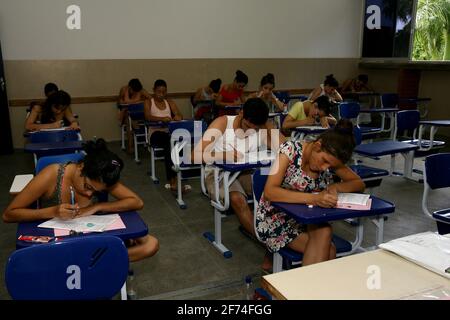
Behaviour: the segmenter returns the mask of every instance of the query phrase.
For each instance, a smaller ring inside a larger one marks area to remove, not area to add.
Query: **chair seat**
[[[303,258],[303,254],[286,247],[281,249],[277,252],[283,257],[283,260],[287,260],[291,262],[291,263],[296,262],[301,262]],[[336,253],[343,253],[348,252],[352,250],[352,246],[351,243],[344,239],[334,234],[332,240],[335,245],[336,249]]]
[[[362,179],[368,179],[381,177],[390,175],[389,174],[387,170],[360,165],[353,165],[349,167]]]

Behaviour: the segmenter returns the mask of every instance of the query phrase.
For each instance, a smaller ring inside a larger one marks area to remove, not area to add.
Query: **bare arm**
[[[337,102],[342,102],[343,100],[342,96],[341,96],[337,90],[335,90],[332,96],[332,99],[336,101]]]
[[[42,107],[38,105],[35,105],[32,109],[30,114],[28,118],[26,119],[25,124],[25,129],[28,131],[35,131],[43,129],[49,129],[60,128],[62,124],[58,121],[53,123],[45,124],[39,124],[35,123],[38,119],[42,109]]]
[[[183,117],[178,108],[176,104],[173,100],[168,100],[169,105],[171,109],[171,111],[174,116],[174,120],[177,121],[183,120]]]
[[[288,114],[283,122],[282,127],[284,129],[290,129],[295,128],[299,126],[303,126],[314,125],[315,123],[315,119],[311,117],[307,117],[306,119],[300,120],[295,120],[292,116]]]
[[[57,165],[49,165],[35,177],[29,183],[12,201],[4,211],[2,217],[4,222],[18,222],[33,221],[43,219],[48,219],[59,216],[59,217],[64,218],[71,217],[74,213],[72,205],[68,204],[39,209],[30,209],[29,207],[48,192],[49,185],[53,185],[48,181],[56,181],[57,171]]]
[[[314,89],[310,95],[309,101],[310,100],[312,100],[313,101],[319,97],[322,91],[323,90],[319,87],[315,89]]]
[[[196,103],[199,101],[203,100],[203,98],[202,94],[203,88],[199,88],[195,93],[193,100],[195,104]]]
[[[79,126],[78,120],[74,117],[71,107],[70,106],[65,110],[65,114],[64,116],[70,123],[70,128],[76,130],[80,129]]]
[[[236,150],[228,152],[218,152],[212,151],[213,146],[215,141],[225,132],[227,124],[227,116],[222,116],[215,119],[210,125],[206,131],[203,135],[202,140],[196,145],[192,151],[191,156],[195,164],[207,163],[222,162],[227,159],[232,161],[236,161],[241,156]]]
[[[80,209],[77,217],[91,215],[97,212],[119,212],[132,211],[139,210],[143,208],[144,204],[143,200],[136,194],[128,188],[119,182],[107,189],[109,194],[113,196],[117,200],[113,201],[96,203],[96,204]]]
[[[347,166],[344,165],[338,168],[335,168],[335,174],[340,177],[342,181],[338,183],[331,184],[327,189],[339,192],[363,192],[365,188],[365,185],[361,178]]]

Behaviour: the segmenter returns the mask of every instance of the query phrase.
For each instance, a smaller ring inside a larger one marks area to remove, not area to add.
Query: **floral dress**
[[[270,202],[265,200],[263,194],[258,205],[256,216],[256,227],[259,237],[266,245],[271,252],[276,252],[287,245],[297,237],[300,233],[305,231],[305,228],[280,210],[272,206]],[[332,174],[328,170],[320,173],[317,179],[311,178],[301,169],[302,159],[302,146],[301,142],[295,141],[286,141],[280,148],[280,153],[285,155],[289,158],[289,163],[281,186],[286,189],[295,190],[301,192],[319,192],[325,189],[328,184],[332,183]]]

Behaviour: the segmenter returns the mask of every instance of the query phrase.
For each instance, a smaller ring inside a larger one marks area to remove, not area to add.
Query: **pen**
[[[70,197],[71,205],[75,205],[75,194],[74,190],[72,186],[70,186]],[[74,209],[74,213],[72,217],[78,213],[76,209]]]

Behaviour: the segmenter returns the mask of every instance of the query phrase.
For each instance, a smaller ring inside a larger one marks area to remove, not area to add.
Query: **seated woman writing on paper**
[[[364,190],[365,186],[363,182],[346,164],[351,157],[355,142],[353,135],[353,126],[349,120],[341,119],[334,128],[321,134],[316,141],[308,142],[288,141],[281,146],[277,158],[273,164],[265,186],[263,195],[258,205],[256,218],[258,235],[270,251],[275,252],[286,246],[296,251],[304,253],[302,265],[307,265],[335,258],[336,250],[332,242],[332,227],[326,223],[318,225],[300,225],[286,214],[272,206],[270,202],[281,202],[313,205],[325,208],[331,208],[337,206],[337,192],[359,192]],[[330,168],[342,180],[338,183],[333,183]]]
[[[25,124],[25,129],[28,131],[34,131],[44,129],[54,129],[66,126],[71,129],[78,130],[79,126],[77,119],[74,116],[70,107],[71,102],[71,98],[69,94],[62,90],[53,92],[46,100],[43,106],[37,104],[32,107],[30,115],[27,118]]]
[[[284,120],[282,126],[283,129],[291,129],[295,128],[299,126],[305,126],[320,125],[325,128],[328,128],[332,125],[336,125],[336,120],[331,114],[331,109],[333,105],[329,98],[325,96],[321,96],[316,99],[312,101],[308,100],[303,102],[299,101],[292,106],[288,114]]]
[[[99,139],[95,142],[89,141],[84,146],[86,155],[82,161],[78,163],[54,164],[47,166],[36,176],[30,182],[12,201],[3,213],[3,222],[21,222],[55,218],[70,219],[94,214],[98,212],[122,212],[143,209],[143,201],[132,191],[120,182],[120,174],[124,165],[122,160],[116,155],[107,149],[104,139]],[[129,243],[128,252],[130,261],[137,261],[153,255],[158,251],[158,241],[154,236],[147,235],[140,238],[134,239]],[[108,202],[98,202],[97,196],[99,192],[108,192],[117,200]],[[30,209],[30,206],[40,199],[40,209]],[[71,197],[70,192],[71,186],[74,191],[74,204],[71,204]]]

